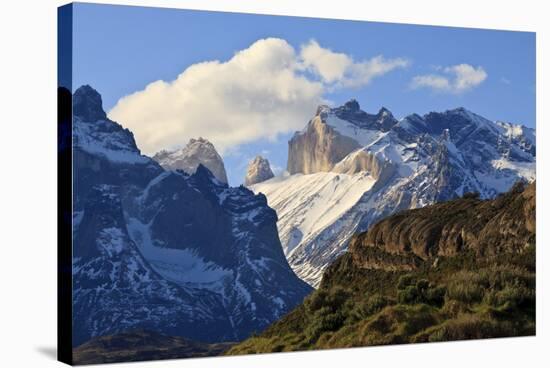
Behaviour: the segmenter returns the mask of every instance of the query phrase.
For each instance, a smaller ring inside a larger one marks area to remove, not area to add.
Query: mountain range
[[[325,268],[347,249],[349,241],[354,234],[366,230],[378,220],[398,212],[460,197],[466,193],[475,192],[482,198],[492,198],[509,189],[519,180],[531,181],[535,180],[536,130],[519,125],[501,122],[493,122],[463,108],[421,115],[413,114],[399,120],[386,108],[381,108],[375,115],[362,111],[357,101],[352,100],[339,107],[319,106],[315,115],[301,131],[295,133],[288,143],[288,174],[249,186],[254,192],[266,195],[269,204],[278,214],[278,230],[285,254],[295,272],[312,286],[319,286]]]
[[[495,247],[483,247],[486,254],[501,255],[499,246],[516,255],[522,247],[521,241],[506,248],[508,240],[489,220],[483,229],[452,223],[462,212],[453,212],[448,226],[437,221],[441,214],[427,209],[433,204],[463,197],[476,205],[507,191],[518,181],[532,182],[535,178],[536,131],[516,124],[490,121],[463,108],[396,119],[386,107],[375,114],[364,113],[355,99],[335,108],[321,105],[302,131],[296,132],[288,143],[287,174],[274,176],[267,159],[258,156],[248,164],[245,186],[229,187],[223,160],[206,138],[191,139],[182,149],[161,151],[151,158],[140,153],[132,133],[107,117],[99,93],[89,86],[82,86],[73,94],[73,245],[73,345],[105,339],[133,338],[131,331],[147,331],[145,341],[150,334],[184,337],[174,345],[177,352],[187,354],[189,346],[199,346],[201,351],[209,351],[209,343],[240,341],[261,331],[293,310],[314,288],[328,284],[335,269],[352,260],[346,251],[351,247],[353,261],[384,272],[410,271],[435,260],[434,256],[453,256],[467,249],[475,251],[478,231],[497,241]],[[426,208],[420,232],[411,233],[411,223],[396,221],[403,210]],[[356,249],[360,238],[374,245],[366,253]]]
[[[197,151],[213,153],[205,140],[192,140],[181,156],[193,158],[193,169],[188,172],[158,162],[142,154],[137,147],[132,132],[107,118],[99,93],[89,86],[81,86],[73,95],[73,320],[73,347],[97,337],[141,329],[208,343],[240,340],[264,328],[288,312],[310,292],[311,288],[294,274],[283,253],[276,226],[277,213],[268,206],[265,196],[255,194],[244,186],[231,188],[203,164],[195,161]]]

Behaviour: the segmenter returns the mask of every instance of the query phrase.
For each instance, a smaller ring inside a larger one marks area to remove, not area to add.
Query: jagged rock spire
[[[262,182],[272,178],[274,175],[270,167],[269,161],[258,154],[250,163],[249,163],[245,180],[245,185],[248,186]]]

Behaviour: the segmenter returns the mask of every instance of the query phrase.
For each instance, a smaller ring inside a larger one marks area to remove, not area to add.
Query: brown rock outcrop
[[[471,251],[480,256],[489,256],[504,252],[521,252],[526,246],[535,242],[535,228],[536,184],[518,183],[508,192],[492,200],[479,200],[476,195],[471,194],[459,199],[428,206],[423,208],[405,211],[389,217],[372,226],[369,231],[354,236],[350,242],[350,251],[355,262],[362,267],[393,269],[414,266],[418,260],[426,261],[442,256],[452,256],[462,252]],[[404,262],[403,257],[410,257],[411,263]]]

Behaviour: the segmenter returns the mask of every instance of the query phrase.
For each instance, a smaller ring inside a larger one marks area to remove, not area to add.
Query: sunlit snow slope
[[[262,183],[257,184],[251,187],[253,191],[267,195],[269,207],[276,208],[279,218],[278,227],[281,241],[285,254],[289,257],[298,244],[308,242],[328,226],[332,224],[354,205],[361,197],[367,191],[373,186],[375,179],[367,173],[359,173],[351,175],[328,172],[322,172],[308,175],[299,174],[283,177],[277,177]]]

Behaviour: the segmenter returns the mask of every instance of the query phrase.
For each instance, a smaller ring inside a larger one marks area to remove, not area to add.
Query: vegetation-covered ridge
[[[396,214],[376,224],[368,232],[356,235],[351,241],[349,251],[334,262],[326,271],[319,289],[306,298],[304,303],[260,334],[252,337],[231,348],[226,354],[239,354],[349,347],[531,335],[535,334],[535,183],[527,185],[520,182],[508,192],[493,200],[481,200],[472,193],[462,198]]]

